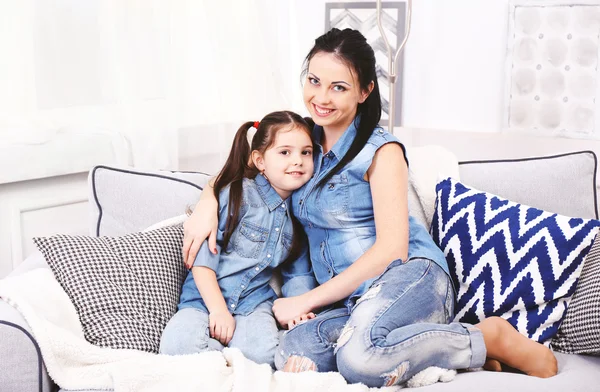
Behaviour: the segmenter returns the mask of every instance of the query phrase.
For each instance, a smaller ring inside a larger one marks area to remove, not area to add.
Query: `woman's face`
[[[321,52],[314,55],[310,61],[303,92],[304,96],[304,102],[311,116],[317,125],[323,126],[326,131],[345,131],[355,118],[358,104],[364,102],[369,93],[361,90],[356,74],[349,66],[341,62],[337,57],[330,53]]]

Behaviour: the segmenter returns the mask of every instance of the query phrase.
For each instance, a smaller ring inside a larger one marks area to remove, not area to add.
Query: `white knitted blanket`
[[[222,353],[216,351],[184,356],[169,356],[152,354],[134,350],[120,350],[98,347],[85,340],[75,307],[48,268],[38,268],[20,275],[0,280],[0,297],[19,310],[29,325],[32,333],[39,345],[49,376],[64,389],[72,390],[85,389],[114,390],[118,392],[189,391],[296,391],[301,392],[346,391],[350,392],[377,391],[391,391],[397,388],[369,388],[361,384],[348,385],[339,373],[324,373],[308,372],[297,374],[273,372],[268,365],[259,365],[245,358],[238,349],[226,348]],[[454,378],[455,372],[430,367],[412,378],[409,382],[411,386],[427,385],[439,381],[448,381]]]

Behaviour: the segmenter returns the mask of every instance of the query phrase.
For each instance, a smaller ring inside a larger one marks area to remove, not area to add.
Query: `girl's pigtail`
[[[222,189],[229,185],[230,187],[228,206],[228,211],[223,241],[222,249],[227,249],[232,234],[237,226],[242,199],[242,185],[244,175],[251,170],[249,166],[250,154],[250,146],[247,139],[248,130],[253,126],[253,122],[246,122],[240,127],[236,133],[230,153],[224,166],[216,178],[214,186],[215,199],[219,200],[219,196]]]

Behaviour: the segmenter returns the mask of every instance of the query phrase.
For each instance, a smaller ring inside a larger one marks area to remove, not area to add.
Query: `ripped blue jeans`
[[[428,259],[416,258],[404,263],[400,260],[393,262],[349,311],[346,307],[329,310],[285,333],[275,356],[275,366],[282,370],[290,356],[297,356],[310,360],[319,372],[339,371],[349,383],[363,383],[371,387],[391,386],[403,383],[425,368],[433,366],[449,369],[482,367],[487,354],[481,331],[471,325],[453,322],[454,294],[450,278],[438,265]]]

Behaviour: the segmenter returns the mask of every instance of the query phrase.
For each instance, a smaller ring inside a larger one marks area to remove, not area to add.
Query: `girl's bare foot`
[[[486,358],[486,361],[483,367],[485,370],[492,371],[501,372],[502,368],[501,364],[498,360],[490,358]]]
[[[507,321],[499,317],[490,317],[475,326],[482,331],[487,351],[487,357],[497,360],[519,370],[529,375],[544,378],[550,377],[557,374],[557,361],[551,350],[541,344],[530,339],[520,333]]]

